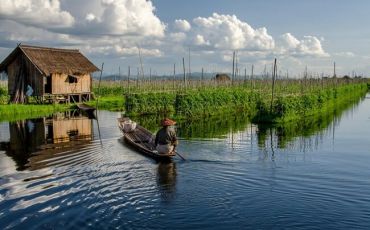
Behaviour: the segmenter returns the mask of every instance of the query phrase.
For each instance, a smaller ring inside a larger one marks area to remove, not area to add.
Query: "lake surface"
[[[222,119],[201,120],[179,124],[180,145],[178,150],[188,161],[177,158],[168,163],[159,163],[134,151],[123,142],[116,120],[122,114],[103,111],[98,112],[98,122],[78,114],[59,114],[51,117],[14,122],[0,122],[0,229],[7,229],[227,229],[370,229],[370,95],[363,99],[354,105],[332,115],[324,116],[314,121],[308,120],[280,127],[273,127],[250,124],[247,120],[239,116]],[[157,121],[144,117],[140,122],[155,131]]]

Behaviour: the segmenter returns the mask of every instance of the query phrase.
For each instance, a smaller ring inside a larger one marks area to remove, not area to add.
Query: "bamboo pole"
[[[185,62],[183,57],[183,72],[184,82],[184,86],[185,92],[187,87],[186,77]]]
[[[233,51],[233,55],[232,68],[232,72],[231,81],[232,85],[233,85],[235,70],[235,51]]]
[[[96,103],[96,110],[98,110],[98,105],[100,94],[101,93],[100,90],[102,75],[104,66],[104,62],[103,61],[101,69],[100,74],[98,85],[98,95]]]
[[[277,67],[276,66],[276,57],[274,61],[274,66],[272,76],[272,94],[270,108],[270,115],[272,112],[273,105],[275,85],[276,71]]]
[[[173,90],[175,90],[175,83],[176,69],[176,65],[174,62],[173,69]]]
[[[130,93],[130,74],[131,70],[130,72],[130,66],[128,66],[128,72],[127,79],[128,93]]]

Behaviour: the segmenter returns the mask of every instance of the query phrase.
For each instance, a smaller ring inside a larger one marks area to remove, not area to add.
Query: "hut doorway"
[[[44,91],[46,93],[52,94],[51,93],[51,88],[52,90],[51,83],[52,85],[51,81],[51,77],[50,76],[46,76],[48,77],[44,77],[46,78],[44,88],[45,86]]]

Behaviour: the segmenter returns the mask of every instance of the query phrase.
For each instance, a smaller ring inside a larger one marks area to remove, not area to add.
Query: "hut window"
[[[68,75],[68,81],[70,84],[75,83],[77,83],[78,79],[78,77],[73,75]]]

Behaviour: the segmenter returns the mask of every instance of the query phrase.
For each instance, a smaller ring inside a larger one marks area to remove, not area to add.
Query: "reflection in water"
[[[176,175],[177,177],[176,168],[176,164],[173,162],[160,162],[158,163],[157,174],[157,181],[158,187],[160,191],[161,197],[163,201],[170,201],[174,199],[176,190]]]
[[[61,155],[68,154],[67,150],[81,148],[92,140],[93,134],[92,120],[80,114],[74,114],[71,112],[57,113],[50,117],[23,120],[9,123],[9,130],[10,138],[9,142],[2,142],[1,146],[5,151],[7,155],[13,158],[17,166],[17,170],[23,170],[27,168],[34,169],[42,168],[47,164],[47,160],[59,154]]]

